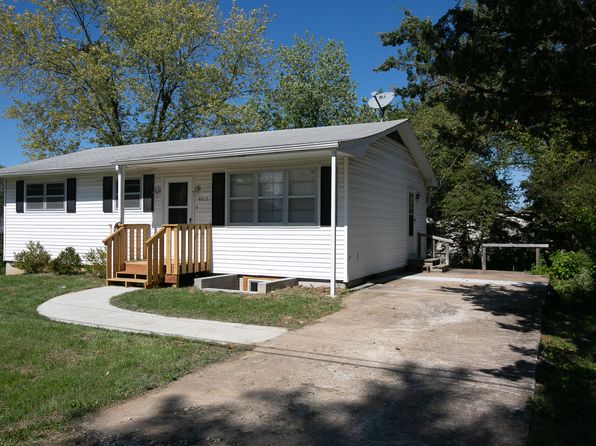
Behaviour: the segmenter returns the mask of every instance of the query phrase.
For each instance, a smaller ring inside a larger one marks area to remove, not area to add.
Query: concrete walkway
[[[346,297],[342,310],[321,319],[316,323],[261,344],[235,359],[200,369],[167,386],[93,414],[80,426],[84,437],[76,444],[187,445],[332,445],[521,446],[526,444],[530,415],[527,402],[534,390],[534,376],[540,332],[540,310],[544,286],[520,285],[532,279],[518,274],[489,273],[457,278],[454,274],[439,275],[449,281],[397,279],[369,287]]]
[[[110,305],[110,298],[135,290],[131,288],[108,286],[66,294],[47,301],[38,307],[38,313],[56,321],[120,331],[183,337],[184,338],[227,344],[254,344],[270,340],[288,331],[281,328],[181,318],[163,316],[126,310]]]

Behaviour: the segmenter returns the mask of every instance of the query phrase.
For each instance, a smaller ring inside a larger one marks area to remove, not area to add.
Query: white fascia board
[[[328,149],[337,149],[340,144],[336,141],[328,142],[310,144],[305,144],[285,146],[278,146],[254,148],[242,150],[214,151],[197,154],[190,153],[165,156],[158,156],[142,158],[117,160],[112,164],[129,165],[155,163],[164,163],[168,162],[223,158],[256,155],[282,153]]]
[[[86,167],[82,168],[80,167],[58,168],[45,169],[32,171],[25,171],[9,172],[0,174],[0,178],[25,177],[37,176],[56,175],[66,173],[95,173],[100,172],[113,171],[114,166],[110,164],[106,165],[93,167]]]

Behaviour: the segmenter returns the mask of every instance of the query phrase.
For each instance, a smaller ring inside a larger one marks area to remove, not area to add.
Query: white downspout
[[[120,225],[125,223],[125,202],[124,198],[125,172],[125,167],[120,165],[116,165],[117,177],[117,181],[118,201],[119,221]]]
[[[336,296],[336,259],[337,245],[336,235],[337,217],[336,213],[337,191],[337,151],[333,150],[331,154],[331,229],[331,247],[332,245],[331,254],[331,267],[330,290],[330,296]]]

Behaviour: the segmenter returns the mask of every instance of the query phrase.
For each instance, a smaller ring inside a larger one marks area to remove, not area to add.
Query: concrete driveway
[[[353,294],[345,299],[345,308],[315,324],[261,344],[256,349],[230,361],[199,370],[166,387],[108,409],[85,421],[82,427],[88,431],[82,443],[147,444],[340,445],[521,445],[526,443],[529,417],[526,400],[533,394],[534,374],[539,337],[542,286],[483,284],[477,280],[503,277],[475,275],[477,282],[471,283],[452,273],[433,276],[433,281],[402,279],[380,284]],[[533,276],[509,275],[504,280],[537,280]]]

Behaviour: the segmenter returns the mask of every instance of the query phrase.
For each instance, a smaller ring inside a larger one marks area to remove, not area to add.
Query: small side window
[[[46,184],[40,183],[34,184],[27,184],[25,197],[26,205],[26,209],[29,211],[39,211],[43,210],[60,211],[65,209],[65,183],[50,183]]]

